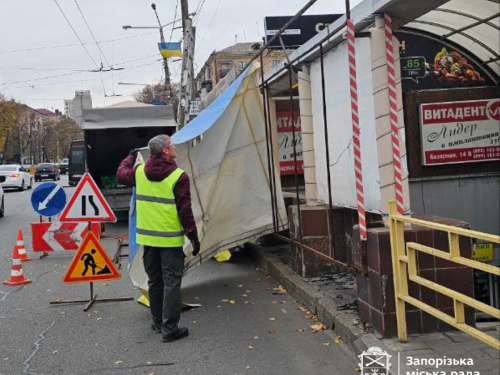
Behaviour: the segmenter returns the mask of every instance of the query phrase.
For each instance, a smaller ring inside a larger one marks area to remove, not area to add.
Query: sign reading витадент
[[[422,165],[436,165],[500,160],[500,99],[482,100],[420,104],[420,116],[422,147]]]

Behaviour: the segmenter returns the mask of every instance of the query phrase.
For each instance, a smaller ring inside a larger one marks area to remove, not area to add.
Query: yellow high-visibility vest
[[[136,184],[136,198],[137,216],[136,239],[138,244],[159,247],[182,247],[184,244],[184,233],[175,202],[174,188],[183,171],[182,169],[178,168],[162,181],[157,182],[148,180],[146,176],[143,163],[136,170],[135,176]]]

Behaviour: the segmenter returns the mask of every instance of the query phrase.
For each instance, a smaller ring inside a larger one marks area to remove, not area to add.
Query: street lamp
[[[160,39],[162,43],[165,43],[164,33],[163,32],[163,28],[169,25],[173,24],[180,20],[175,20],[162,26],[158,14],[156,10],[156,5],[152,2],[151,6],[156,16],[158,22],[158,26],[142,26],[136,27],[129,25],[124,25],[123,28],[124,30],[135,29],[158,29],[160,33]],[[164,63],[165,75],[165,88],[169,96],[171,96],[171,92],[170,75],[168,65],[168,60],[165,56],[163,59]]]
[[[151,6],[156,16],[158,22],[158,26],[137,26],[125,25],[121,27],[125,30],[134,29],[159,29],[160,35],[160,39],[162,43],[165,43],[165,40],[163,32],[163,28],[170,25],[174,24],[182,19],[178,19],[164,25],[162,26],[157,12],[155,3],[152,3]],[[170,77],[168,65],[168,59],[164,56],[165,79],[165,88],[169,96],[171,96],[171,92]],[[195,12],[190,14],[187,16],[192,16],[196,14]]]

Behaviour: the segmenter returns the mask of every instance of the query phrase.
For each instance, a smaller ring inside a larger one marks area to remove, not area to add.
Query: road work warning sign
[[[66,273],[63,278],[63,283],[73,283],[88,282],[120,279],[121,275],[115,266],[104,248],[92,232],[88,232],[73,259]]]

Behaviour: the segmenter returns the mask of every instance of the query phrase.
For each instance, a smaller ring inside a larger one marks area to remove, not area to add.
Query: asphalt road
[[[314,324],[289,295],[274,294],[277,283],[266,275],[245,252],[235,253],[230,262],[221,263],[211,260],[186,275],[183,281],[184,302],[199,303],[202,307],[182,313],[181,324],[190,328],[190,336],[180,341],[167,344],[161,342],[161,336],[151,331],[149,310],[135,301],[125,302],[95,303],[88,312],[83,312],[83,305],[49,305],[49,301],[89,298],[89,284],[62,285],[61,279],[74,253],[51,253],[49,257],[42,259],[31,251],[30,223],[39,219],[30,204],[31,191],[6,193],[6,216],[0,220],[0,277],[2,281],[8,279],[10,274],[10,258],[16,239],[17,229],[23,229],[25,243],[33,261],[23,263],[25,276],[34,279],[30,285],[11,287],[0,284],[0,375],[23,374],[177,374],[203,375],[246,374],[295,374],[342,375],[355,374],[356,358],[341,344],[335,343],[333,332],[312,333],[310,326]],[[94,284],[99,298],[138,296],[126,274],[127,259],[123,259],[122,280]],[[116,250],[116,236],[127,232],[126,223],[107,225],[107,238],[101,242],[112,256]],[[61,185],[67,185],[66,176],[62,176]],[[66,187],[65,191],[70,194],[75,189]]]

